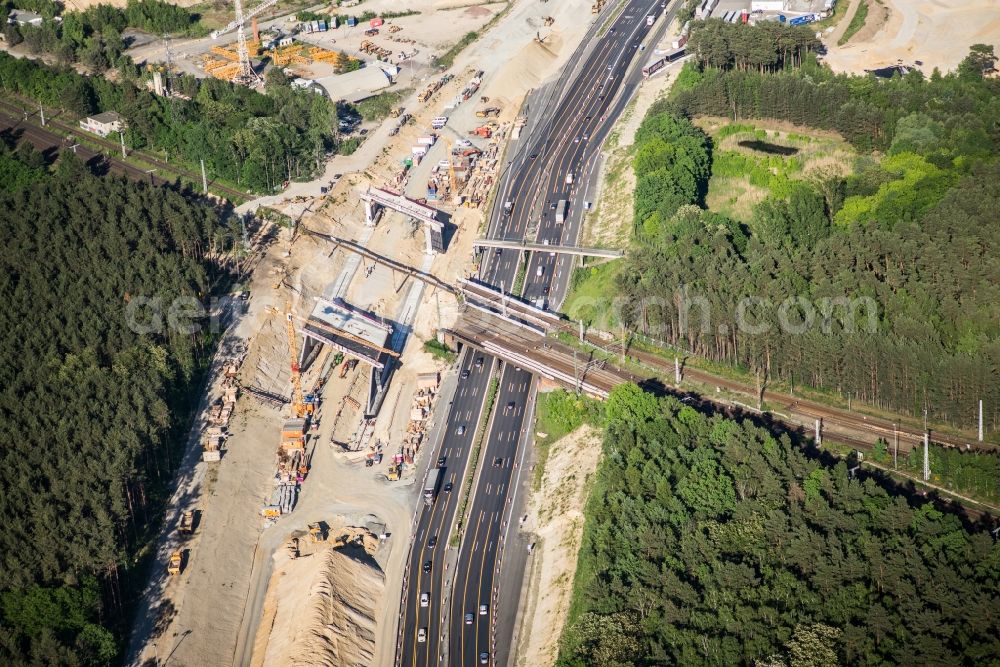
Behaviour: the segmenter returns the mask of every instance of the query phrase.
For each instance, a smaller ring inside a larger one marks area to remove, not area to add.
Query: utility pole
[[[582,318],[579,322],[579,342],[582,343],[584,342],[584,324]]]
[[[620,361],[622,365],[624,365],[625,359],[625,347],[626,345],[625,328],[623,323],[621,326],[621,350]]]
[[[983,414],[983,401],[981,398],[979,401],[978,422],[978,441],[983,442],[984,437]]]
[[[202,177],[203,193],[208,195],[207,177],[203,158],[200,161],[201,173]]]
[[[815,420],[815,441],[817,446],[822,446],[822,428],[821,430],[822,421],[820,417]]]
[[[679,361],[679,357],[675,354],[675,384],[680,386],[681,382],[681,374]]]
[[[506,298],[505,285],[504,281],[501,281],[501,303],[502,313],[503,317],[507,317],[506,302]]]
[[[926,430],[924,433],[923,450],[923,477],[924,481],[929,481],[931,473],[929,462],[929,434]]]
[[[122,155],[123,160],[127,157],[126,152],[126,150],[124,140],[124,135],[123,131],[119,132],[121,147]]]
[[[578,354],[576,349],[573,350],[574,364],[574,387],[577,394],[579,394],[579,387],[580,381],[578,367]]]
[[[39,103],[40,120],[42,128],[43,127],[45,127],[45,122],[44,109],[41,103]]]
[[[894,421],[893,425],[894,435],[894,445],[893,462],[894,470],[898,465],[898,448],[899,442],[898,425]]]

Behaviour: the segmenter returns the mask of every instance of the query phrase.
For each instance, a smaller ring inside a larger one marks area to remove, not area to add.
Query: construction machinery
[[[545,17],[543,22],[546,27],[550,26],[554,24],[554,19],[552,16],[549,16]]]
[[[235,19],[222,28],[211,33],[213,40],[235,29],[237,33],[237,54],[238,66],[231,80],[236,83],[247,85],[254,85],[262,82],[262,78],[253,68],[250,59],[250,50],[248,43],[245,24],[248,19],[252,19],[277,3],[277,0],[266,0],[256,7],[248,12],[244,13],[242,0],[235,0]],[[259,48],[259,40],[257,44]]]
[[[307,524],[308,529],[311,541],[315,543],[321,542],[325,540],[323,533],[322,526],[319,522]]]
[[[183,554],[179,549],[171,554],[167,567],[168,574],[172,575],[176,575],[180,574],[181,570]]]
[[[400,479],[401,471],[402,464],[393,463],[389,467],[386,476],[388,481],[397,481]]]
[[[301,373],[298,358],[296,335],[294,323],[294,316],[291,309],[291,303],[286,303],[286,319],[291,368],[292,396],[292,413],[299,418],[303,418],[313,413],[315,409],[315,396],[310,394],[308,402],[303,395],[301,383]]]
[[[501,109],[495,106],[487,107],[476,111],[476,117],[482,118],[486,118],[499,116]]]
[[[185,534],[189,534],[193,533],[194,525],[194,510],[185,510],[182,515],[179,526],[179,531]]]
[[[391,110],[390,114],[393,118],[397,118],[401,116],[405,111],[404,107],[398,107]]]

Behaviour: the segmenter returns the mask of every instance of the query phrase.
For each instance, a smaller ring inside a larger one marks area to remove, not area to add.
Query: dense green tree
[[[119,111],[127,121],[126,142],[130,147],[164,152],[172,162],[178,158],[194,171],[203,159],[210,174],[233,182],[252,191],[269,192],[280,187],[283,181],[310,176],[317,172],[326,151],[335,147],[334,107],[325,97],[283,85],[269,85],[265,94],[211,78],[200,82],[190,77],[178,77],[171,85],[193,98],[189,100],[159,97],[127,80],[115,83],[101,77],[83,76],[70,69],[56,69],[31,61],[0,54],[0,86],[19,94],[81,115],[110,110]],[[115,33],[103,33],[99,38],[87,37],[82,51],[90,67],[99,68],[113,66],[106,41]]]
[[[164,313],[178,297],[205,297],[225,274],[213,249],[224,230],[214,209],[176,192],[112,176],[96,177],[68,151],[49,173],[33,150],[19,148],[16,153],[0,148],[0,236],[0,297],[5,305],[0,311],[0,435],[6,444],[0,453],[0,511],[6,518],[0,534],[0,664],[108,665],[116,657],[128,620],[124,615],[145,577],[136,564],[139,552],[153,535],[164,488],[176,464],[190,406],[189,394],[208,360],[210,333],[205,327],[191,334],[164,326],[145,331],[134,326],[147,302],[161,305]]]
[[[575,667],[613,665],[755,665],[762,667],[907,664],[926,660],[938,664],[991,664],[1000,658],[993,611],[1000,606],[1000,545],[982,528],[966,529],[956,516],[943,514],[924,499],[908,500],[891,492],[878,477],[852,476],[846,463],[825,464],[787,435],[778,436],[750,422],[702,414],[672,398],[640,398],[640,389],[617,387],[607,402],[609,413],[602,456],[589,501],[570,613],[560,641],[559,665]]]
[[[994,212],[1000,204],[1000,103],[1000,85],[994,79],[909,76],[890,80],[837,76],[808,62],[800,72],[760,73],[689,67],[671,101],[655,103],[636,135],[635,243],[617,272],[622,321],[645,335],[748,370],[764,383],[773,377],[829,390],[893,411],[921,415],[926,407],[931,418],[963,426],[972,425],[978,400],[983,399],[989,429],[1000,428],[1000,348],[998,234]],[[759,204],[745,227],[716,213],[701,211],[712,165],[708,139],[684,115],[701,113],[748,117],[771,117],[840,130],[860,149],[887,148],[889,156],[862,156],[849,177],[821,177],[799,183]]]

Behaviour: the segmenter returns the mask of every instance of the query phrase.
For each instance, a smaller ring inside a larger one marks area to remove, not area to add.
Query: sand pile
[[[332,535],[328,542],[314,544],[305,536],[298,538],[301,555],[295,559],[293,547],[279,550],[275,557],[275,565],[253,654],[252,665],[283,666],[313,666],[334,667],[372,664],[375,660],[377,606],[384,590],[384,575],[370,554],[378,547],[378,538],[357,528],[342,549],[333,545],[346,543],[341,534]]]

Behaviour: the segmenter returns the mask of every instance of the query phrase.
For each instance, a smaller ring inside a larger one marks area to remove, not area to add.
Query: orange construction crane
[[[315,405],[313,400],[306,402],[302,392],[300,365],[299,367],[294,320],[290,301],[286,305],[286,318],[291,368],[291,379],[293,391],[292,396],[292,410],[296,417],[302,418],[314,411]]]

